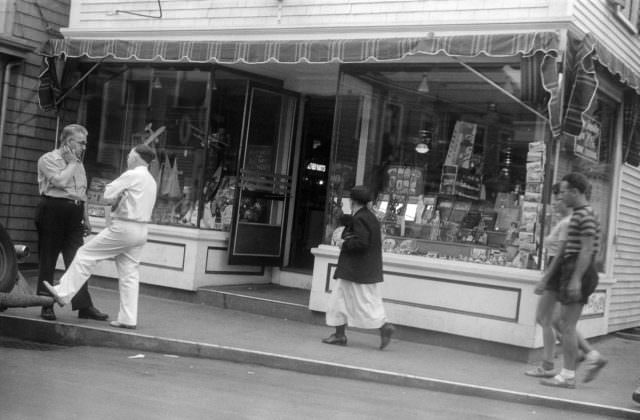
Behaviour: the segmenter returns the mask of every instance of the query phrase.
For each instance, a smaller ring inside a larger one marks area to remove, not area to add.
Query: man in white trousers
[[[113,327],[135,329],[137,324],[137,312],[139,284],[139,260],[142,249],[147,240],[148,227],[156,199],[157,185],[147,166],[155,157],[153,150],[145,145],[138,145],[131,150],[127,160],[128,170],[105,187],[104,196],[105,200],[112,202],[112,223],[79,249],[72,263],[60,280],[59,285],[53,286],[45,281],[45,285],[54,297],[55,301],[61,306],[69,302],[91,275],[98,261],[114,258],[116,263],[119,277],[120,306],[117,319],[109,324]]]

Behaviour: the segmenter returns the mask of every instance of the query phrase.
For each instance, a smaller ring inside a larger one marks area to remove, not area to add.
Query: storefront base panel
[[[287,270],[284,270],[280,268],[274,267],[272,273],[272,283],[282,286],[310,290],[312,282],[312,275],[307,273],[300,272]]]
[[[535,314],[538,297],[533,291],[540,277],[539,271],[486,265],[414,256],[385,253],[383,259],[384,280],[383,287],[383,297],[389,321],[395,324],[530,349],[542,348],[542,333],[535,321]],[[315,260],[309,306],[311,310],[326,312],[329,295],[334,283],[333,274],[336,268],[339,251],[337,247],[322,245],[312,250]],[[583,312],[578,328],[587,337],[605,335],[608,312],[607,304],[613,282],[601,279],[600,286]]]
[[[192,229],[161,225],[149,225],[148,241],[143,250],[140,268],[140,279],[141,283],[192,291],[204,286],[212,286],[257,283],[269,283],[271,279],[271,269],[260,266],[227,265],[227,250],[228,236],[227,232]],[[105,260],[97,264],[94,274],[98,276],[117,278],[117,271],[113,260]],[[92,225],[95,233],[105,226],[104,219],[92,218]],[[63,270],[65,265],[59,257],[57,268]]]

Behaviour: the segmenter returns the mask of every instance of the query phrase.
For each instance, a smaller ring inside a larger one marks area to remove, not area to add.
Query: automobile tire
[[[4,227],[0,224],[0,292],[5,293],[9,293],[13,288],[16,282],[17,276],[17,258],[13,242],[6,231]]]

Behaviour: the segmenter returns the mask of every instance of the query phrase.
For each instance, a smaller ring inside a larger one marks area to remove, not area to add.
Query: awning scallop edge
[[[560,36],[555,32],[530,32],[528,33],[460,35],[439,37],[363,39],[259,41],[205,41],[90,39],[51,39],[45,54],[51,57],[63,56],[75,58],[84,57],[93,59],[112,58],[118,60],[126,60],[168,62],[218,63],[223,64],[244,63],[255,64],[275,62],[292,64],[305,62],[310,63],[328,63],[332,62],[349,63],[398,60],[410,55],[423,54],[431,55],[442,53],[453,56],[468,57],[483,55],[494,57],[532,54],[538,51],[559,52]]]

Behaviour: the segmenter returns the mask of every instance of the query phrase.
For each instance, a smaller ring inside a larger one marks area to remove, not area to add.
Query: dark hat
[[[134,149],[140,156],[145,162],[149,163],[155,159],[155,154],[152,148],[147,145],[143,144],[138,144]]]
[[[350,196],[351,200],[363,204],[365,204],[372,200],[371,192],[368,188],[362,185],[352,187]]]

